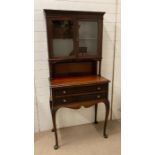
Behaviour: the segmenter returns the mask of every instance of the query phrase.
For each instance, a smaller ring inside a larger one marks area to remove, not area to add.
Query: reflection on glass
[[[73,43],[73,22],[69,20],[54,20],[53,23],[53,33],[52,31],[53,39],[53,51],[54,57],[71,56],[75,55],[74,54],[73,48],[74,50]]]
[[[70,56],[73,54],[71,54],[73,50],[73,40],[71,39],[53,39],[53,46],[54,56],[58,56],[56,57],[63,56]]]
[[[79,24],[79,55],[82,56],[88,56],[97,55],[97,40],[98,26],[97,22],[93,21],[80,21]]]

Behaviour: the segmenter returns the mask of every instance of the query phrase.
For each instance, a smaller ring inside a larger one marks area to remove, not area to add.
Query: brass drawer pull
[[[65,99],[63,99],[63,102],[66,103],[68,101]]]
[[[66,94],[66,91],[64,89],[62,93],[65,94]]]
[[[101,90],[101,87],[97,87],[97,90]]]
[[[100,98],[102,97],[99,95],[97,95],[98,100]]]

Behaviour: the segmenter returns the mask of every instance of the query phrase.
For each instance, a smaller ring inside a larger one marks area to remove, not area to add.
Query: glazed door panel
[[[99,32],[98,27],[98,22],[96,21],[83,20],[79,20],[78,23],[78,57],[97,57],[98,55],[98,30]]]
[[[51,46],[52,58],[74,58],[75,56],[75,40],[74,25],[75,25],[73,20],[71,19],[53,19],[55,20],[51,20],[52,31],[51,32],[52,35],[51,42],[52,45]]]

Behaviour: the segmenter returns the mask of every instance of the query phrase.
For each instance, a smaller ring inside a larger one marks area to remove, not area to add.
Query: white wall
[[[121,26],[120,22],[121,24],[120,18],[121,20],[120,7],[120,0],[118,0],[117,7],[116,24],[116,34],[115,49],[115,53],[114,70],[114,79],[113,88],[114,86],[113,95],[113,108],[112,108],[113,110],[112,115],[113,113],[113,118],[120,118],[121,112],[120,113],[121,109],[121,27],[119,26]]]
[[[104,11],[106,12],[104,20],[103,37],[103,52],[102,71],[102,75],[106,77],[112,81],[113,61],[113,57],[115,40],[115,36],[116,4],[116,0],[35,0],[35,13],[34,11],[35,19],[35,28],[34,26],[35,34],[34,44],[35,50],[35,76],[36,100],[35,104],[37,104],[36,109],[37,107],[37,115],[35,115],[35,121],[40,121],[34,124],[40,124],[35,126],[35,131],[41,131],[48,130],[52,128],[52,124],[49,106],[49,85],[48,80],[49,74],[48,70],[47,43],[46,33],[45,18],[43,13],[43,9],[71,10],[98,11]],[[72,126],[75,125],[88,123],[93,122],[94,118],[94,107],[86,109],[82,108],[78,110],[73,110],[65,108],[59,110],[57,114],[57,126],[60,127]],[[98,120],[104,120],[104,104],[100,103],[99,106],[98,116]],[[119,112],[118,110],[120,106],[118,103],[117,95],[114,96],[117,101],[116,106],[114,101],[113,107],[115,108],[114,112],[115,112],[114,118],[119,118]],[[109,99],[111,102],[111,88],[112,84],[111,82],[109,92]],[[119,76],[118,78],[115,83],[119,80]],[[116,67],[120,67],[117,64]],[[117,90],[115,88],[115,93]],[[118,50],[119,52],[119,47]],[[118,56],[119,58],[119,53]]]

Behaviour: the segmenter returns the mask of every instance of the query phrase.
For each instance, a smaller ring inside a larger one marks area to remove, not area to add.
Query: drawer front
[[[62,97],[56,98],[53,100],[54,104],[64,104],[62,103],[66,104],[64,103],[80,102],[85,101],[98,100],[107,98],[107,92],[103,93],[99,93],[91,94],[83,95],[79,95],[68,97]]]
[[[108,90],[108,84],[96,84],[96,85],[80,86],[69,87],[57,88],[52,89],[53,96],[60,96],[69,95],[82,93],[97,92],[104,92]]]

